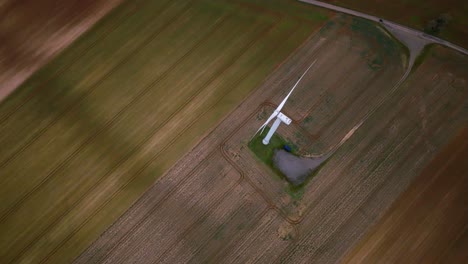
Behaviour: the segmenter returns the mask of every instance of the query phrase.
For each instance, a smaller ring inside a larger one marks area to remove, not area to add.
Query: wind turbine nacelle
[[[290,125],[292,121],[291,119],[282,113],[279,113],[277,117],[284,123],[287,125]]]

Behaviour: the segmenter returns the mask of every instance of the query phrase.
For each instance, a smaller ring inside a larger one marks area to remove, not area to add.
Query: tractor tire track
[[[165,29],[171,25],[177,18],[183,14],[187,10],[183,10],[183,11],[174,17],[168,22],[158,29],[131,52],[115,65],[102,77],[98,80],[87,90],[67,108],[46,126],[35,133],[27,142],[11,155],[0,163],[0,169],[4,168],[7,164],[16,158],[38,139],[51,127],[61,120],[63,116],[69,113],[82,101],[91,94],[92,94],[95,89],[112,75],[116,71],[127,62],[144,47],[148,45],[153,40]]]
[[[26,104],[28,102],[39,93],[46,87],[48,83],[57,77],[72,66],[83,57],[90,51],[100,42],[105,39],[113,32],[122,25],[124,21],[136,13],[140,8],[137,7],[137,3],[122,3],[113,9],[121,8],[125,5],[129,5],[130,7],[124,15],[116,21],[114,25],[112,26],[106,31],[100,35],[100,37],[72,59],[70,63],[56,70],[52,75],[52,76],[34,88],[30,95],[10,111],[4,115],[0,117],[0,125],[4,123]],[[148,0],[141,0],[146,2],[150,0]],[[85,35],[87,32],[84,32]],[[170,1],[166,2],[169,3]]]
[[[111,126],[124,111],[131,107],[131,106],[136,100],[138,98],[144,95],[148,91],[150,87],[147,87],[138,95],[127,105],[121,109],[118,113],[99,129],[96,133],[92,135],[87,139],[80,146],[53,169],[49,173],[46,177],[42,179],[39,183],[23,196],[8,209],[6,211],[0,218],[0,223],[2,223],[8,215],[16,210],[22,202],[23,202],[35,192],[44,185],[51,180],[54,175],[68,164],[85,146],[93,141],[102,131]],[[119,64],[119,68],[126,61],[131,58],[135,54],[132,54],[125,58],[123,62]],[[160,31],[159,31],[153,36],[150,38],[153,39],[158,35]],[[147,41],[145,45],[149,44],[152,41]],[[138,49],[134,51],[136,53],[142,49]],[[178,15],[181,16],[183,12]],[[173,65],[175,68],[176,63]],[[171,24],[172,22],[175,20],[171,20]],[[71,108],[68,110],[71,111]],[[62,115],[61,116],[65,115],[65,113]],[[45,128],[43,132],[45,132]]]

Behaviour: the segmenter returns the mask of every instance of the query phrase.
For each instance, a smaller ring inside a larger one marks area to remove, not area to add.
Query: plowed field
[[[466,195],[468,188],[468,164],[465,159],[468,155],[468,129],[466,126],[451,143],[440,152],[415,180],[408,189],[393,205],[377,224],[345,259],[346,263],[374,263],[378,262],[395,263],[400,262],[423,263],[466,263],[468,259],[467,243],[468,221],[468,199]]]
[[[428,57],[402,86],[395,86],[404,72],[405,60],[399,47],[385,32],[364,21],[347,17],[338,17],[329,22],[276,71],[213,131],[144,194],[141,199],[77,259],[77,263],[113,263],[117,262],[164,263],[194,262],[199,263],[332,263],[341,260],[349,249],[355,245],[439,151],[467,121],[468,66],[466,57],[440,47],[434,48]],[[331,149],[358,124],[362,124],[301,191],[293,193],[287,184],[249,150],[247,145],[253,134],[280,101],[300,75],[316,59],[317,64],[287,103],[283,111],[294,120],[291,126],[281,125],[278,132],[285,139],[297,145],[299,151],[320,155]],[[169,211],[172,206],[177,207],[180,218]],[[230,181],[226,182],[226,172],[231,172]],[[200,191],[200,183],[208,185]],[[212,172],[206,164],[215,168]]]
[[[0,262],[45,262],[66,263],[75,257],[93,241],[112,223],[160,176],[165,172],[206,133],[242,101],[280,63],[284,60],[327,20],[327,14],[294,1],[269,1],[268,7],[263,7],[263,2],[194,0],[190,1],[143,0],[125,2],[26,82],[0,105]],[[233,190],[226,194],[226,203],[237,201],[233,206],[256,212],[258,204],[246,202],[244,198],[258,199],[254,192],[233,183]],[[225,173],[226,181],[218,183],[224,186],[234,176],[238,178],[237,172],[227,169]],[[217,166],[207,168],[207,174],[221,173]],[[233,222],[243,222],[244,216],[232,216]],[[231,218],[227,207],[220,215]],[[172,211],[175,218],[180,218],[176,211]],[[259,218],[265,214],[259,211]]]

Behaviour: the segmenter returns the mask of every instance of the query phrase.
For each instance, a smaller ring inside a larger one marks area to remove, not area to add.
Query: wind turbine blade
[[[271,120],[277,116],[278,112],[276,111],[274,111],[267,120],[256,132],[253,136],[257,135],[259,131],[261,131],[260,134],[262,134],[266,126],[270,121],[271,123]]]
[[[277,108],[277,109],[275,110],[280,111],[286,102],[289,97],[300,82],[302,79],[313,65],[316,63],[316,59],[306,70],[301,76],[292,88],[288,94],[283,100]]]
[[[288,94],[283,100],[280,105],[276,108],[272,114],[267,120],[256,132],[252,137],[252,138],[260,132],[260,134],[263,133],[264,130],[267,124],[280,113],[280,111],[286,102],[288,98],[299,83],[309,70],[316,62],[316,59],[306,70],[301,76],[292,88]]]
[[[260,132],[260,136],[264,131],[264,129],[265,129],[267,125],[271,120],[270,118],[269,120],[267,120],[268,123],[265,123],[262,127]]]

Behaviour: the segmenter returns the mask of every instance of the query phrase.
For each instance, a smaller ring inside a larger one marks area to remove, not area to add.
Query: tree
[[[425,31],[426,32],[430,34],[436,35],[437,34],[452,20],[452,17],[447,13],[443,13],[436,18],[429,21],[426,26]]]

